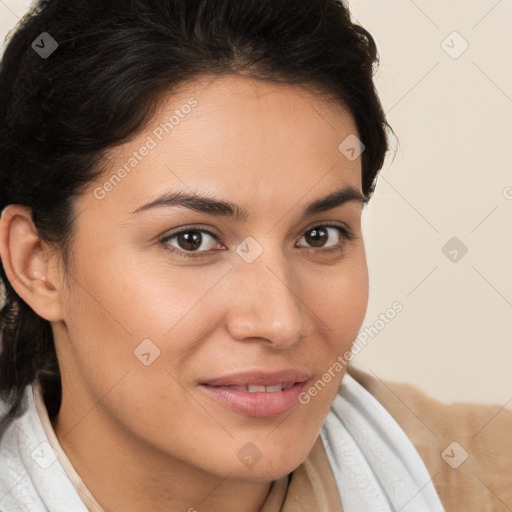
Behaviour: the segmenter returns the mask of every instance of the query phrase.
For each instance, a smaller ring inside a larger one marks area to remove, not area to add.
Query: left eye
[[[308,230],[304,236],[300,239],[306,239],[308,244],[309,244],[313,247],[323,247],[340,246],[339,239],[348,238],[348,234],[346,230],[340,226],[318,226]],[[329,235],[329,234],[338,233],[338,241],[325,245],[325,242],[329,239]],[[311,235],[307,236],[308,232]]]

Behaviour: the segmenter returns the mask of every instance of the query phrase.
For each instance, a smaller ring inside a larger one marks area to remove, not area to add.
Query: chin
[[[285,452],[268,446],[260,451],[255,448],[253,444],[247,443],[237,454],[235,460],[231,459],[225,461],[228,466],[225,469],[225,474],[231,473],[230,478],[260,482],[266,482],[280,478],[294,471],[307,457],[309,450],[303,453],[299,450],[289,449]],[[267,452],[268,456],[263,453]]]
[[[251,468],[238,466],[230,471],[230,479],[244,480],[261,483],[279,479],[294,471],[301,463],[301,461],[292,462],[283,464],[283,461],[271,461],[267,464],[263,464],[261,460]]]

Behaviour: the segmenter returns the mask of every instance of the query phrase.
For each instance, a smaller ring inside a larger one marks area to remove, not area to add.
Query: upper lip
[[[260,370],[243,372],[204,381],[200,384],[206,384],[210,386],[234,386],[257,385],[271,386],[283,383],[290,383],[305,382],[310,378],[310,374],[304,371],[296,369],[285,369],[271,372]]]

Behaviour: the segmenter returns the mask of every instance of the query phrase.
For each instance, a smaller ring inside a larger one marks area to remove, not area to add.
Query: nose
[[[308,324],[308,309],[301,294],[300,286],[301,282],[291,266],[282,256],[278,257],[264,251],[254,262],[248,263],[242,260],[238,261],[231,273],[230,284],[231,289],[229,295],[233,299],[228,303],[227,324],[228,330],[233,339],[242,341],[253,340],[263,340],[274,348],[279,349],[290,348],[306,335],[305,329]]]

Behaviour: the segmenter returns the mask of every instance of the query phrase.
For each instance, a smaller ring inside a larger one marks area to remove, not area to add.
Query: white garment
[[[389,413],[373,396],[347,372],[343,378],[341,388],[332,405],[320,433],[335,479],[344,512],[445,512],[425,465],[411,441]]]
[[[417,451],[400,427],[379,402],[346,372],[339,392],[334,401],[320,432],[342,502],[344,512],[445,512],[427,470]],[[27,386],[24,398],[25,413],[11,423],[0,441],[0,512],[87,512],[87,508],[80,498],[64,468],[70,465],[56,438],[50,433],[53,445],[57,448],[55,453],[44,430],[40,415],[44,418],[46,411],[41,409],[42,399],[38,391],[34,397],[34,386]]]

